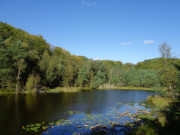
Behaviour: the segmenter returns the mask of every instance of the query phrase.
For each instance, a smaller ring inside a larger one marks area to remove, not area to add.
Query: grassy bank
[[[13,91],[8,91],[0,90],[0,95],[4,95],[15,94],[15,92]]]
[[[155,90],[152,88],[138,87],[133,87],[128,86],[124,87],[103,87],[102,89],[102,87],[98,89],[103,90],[108,90],[106,89],[110,90],[114,90],[112,89],[119,90]]]
[[[54,93],[67,92],[80,92],[82,90],[92,90],[89,88],[85,87],[81,88],[83,87],[58,87],[56,88],[47,90],[46,93]]]
[[[177,101],[178,100],[171,97],[164,97],[157,95],[154,96],[149,96],[147,99],[148,104],[152,105],[152,106],[161,110],[166,109],[164,108],[169,108],[172,103]]]
[[[52,93],[67,92],[78,92],[82,90],[94,90],[88,87],[58,87],[53,89],[47,90],[47,93]],[[98,90],[155,90],[153,88],[149,88],[139,87],[111,87],[109,88],[98,88]]]
[[[136,135],[166,135],[170,134],[177,135],[179,134],[180,124],[180,97],[175,98],[169,97],[168,96],[164,97],[157,95],[153,96],[151,96],[147,98],[147,105],[151,107],[153,112],[154,113],[152,114],[157,116],[157,118],[153,120],[151,119],[145,119],[143,124],[142,124],[138,127],[132,132],[129,134]]]
[[[56,87],[58,88],[48,89],[48,88],[45,90],[41,90],[40,93],[53,93],[68,92],[79,92],[83,90],[92,90],[91,88],[87,87]],[[154,88],[150,88],[138,87],[105,87],[103,88],[98,88],[98,90],[154,90]],[[15,94],[15,91],[12,91],[0,90],[0,95],[13,94]],[[32,94],[38,92],[36,91],[21,91],[18,93],[25,94]]]
[[[90,88],[86,88],[85,86],[85,88],[77,87],[59,87],[52,89],[50,89],[46,88],[48,89],[41,91],[43,90],[37,91],[32,91],[34,90],[30,91],[20,91],[17,93],[22,94],[34,94],[39,92],[40,93],[54,93],[69,92],[80,92],[82,90],[92,90]],[[15,91],[12,91],[0,90],[0,95],[2,95],[15,94]]]

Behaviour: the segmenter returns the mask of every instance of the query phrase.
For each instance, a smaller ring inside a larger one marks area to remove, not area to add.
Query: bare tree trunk
[[[167,62],[165,56],[164,59],[166,67],[167,67]]]
[[[20,67],[18,70],[17,82],[16,85],[16,95],[18,92],[18,83],[20,75]]]
[[[170,84],[170,89],[172,97],[174,98],[173,91],[172,90],[172,86]]]

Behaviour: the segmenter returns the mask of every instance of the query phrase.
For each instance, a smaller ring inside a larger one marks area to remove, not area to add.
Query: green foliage
[[[93,88],[97,88],[101,85],[102,85],[107,82],[107,76],[106,71],[104,65],[101,61],[92,61],[90,60],[86,62],[82,68],[81,68],[79,72],[78,79],[79,84],[81,87],[86,86]]]
[[[151,120],[155,120],[157,118],[155,116],[151,116],[150,114],[150,116],[146,115],[138,115],[138,118]]]
[[[149,87],[154,87],[165,86],[174,88],[180,86],[180,82],[178,76],[180,79],[179,69],[180,71],[180,60],[169,57],[170,52],[165,58],[168,68],[163,70],[164,62],[164,58],[159,58],[150,60],[146,60],[135,65],[130,63],[123,64],[122,62],[118,61],[102,60],[104,61],[95,61],[82,56],[78,56],[72,55],[67,51],[59,47],[50,47],[51,45],[40,35],[35,36],[28,33],[20,29],[17,29],[12,26],[5,23],[0,22],[0,89],[20,89],[24,88],[28,90],[43,88],[68,87],[72,87],[76,86],[84,87],[97,88],[102,85],[102,88],[106,82],[115,86]],[[36,75],[40,78],[38,82],[35,81],[37,80]],[[38,84],[38,87],[35,85]]]
[[[123,67],[125,70],[129,70],[133,68],[134,68],[135,65],[131,63],[125,63],[123,66]]]
[[[156,133],[154,129],[151,125],[145,124],[141,124],[143,125],[139,126],[133,134],[138,135],[156,135]]]
[[[113,67],[110,72],[110,80],[109,78],[110,83],[114,84],[118,86],[128,86],[145,87],[149,87],[158,86],[160,82],[159,83],[159,78],[160,78],[157,72],[153,70],[139,70],[132,68],[127,70],[121,67],[116,67],[118,66],[114,67]]]
[[[173,100],[171,98],[167,97],[164,97],[166,98],[157,95],[155,96],[149,96],[147,100],[148,102],[154,106],[160,108],[158,109],[163,109],[167,107],[169,107]]]
[[[11,26],[5,23],[0,22],[0,36],[5,40],[13,35],[15,31],[15,30],[16,29]]]
[[[94,75],[91,81],[91,87],[93,88],[97,88],[101,85],[102,85],[107,82],[107,76],[106,71],[104,65],[101,61],[95,61],[95,65],[94,63],[93,68],[92,70],[94,74]]]
[[[49,55],[48,51],[45,51],[43,54],[42,58],[39,63],[39,66],[42,72],[45,72],[48,67],[50,59],[50,55]]]
[[[163,63],[165,63],[163,58],[156,58],[154,59],[146,60],[142,62],[138,62],[135,66],[136,69],[152,69],[157,70],[164,67],[165,64]],[[176,66],[178,68],[179,63],[180,65],[179,59],[166,58],[167,65]]]
[[[174,67],[170,66],[167,68],[163,68],[159,70],[159,71],[161,75],[161,81],[162,85],[168,87],[169,90],[171,86],[174,90],[178,85],[178,79],[179,71]]]
[[[90,80],[92,79],[93,75],[92,69],[93,63],[93,61],[89,60],[89,62],[88,60],[80,70],[78,76],[78,82],[79,86],[83,87],[87,86],[88,88],[90,85]]]
[[[112,84],[114,84],[118,86],[127,86],[128,80],[127,75],[127,71],[119,65],[116,65],[118,66],[114,66],[110,71],[109,76],[109,82]]]
[[[6,43],[4,43],[2,38],[0,35],[0,64],[1,62],[0,67],[0,87],[3,87],[4,88],[8,86],[9,81],[11,78],[11,76],[10,76],[13,71],[12,67],[8,66],[11,64],[10,58],[9,60],[10,55],[10,51],[8,49],[7,45],[4,44]]]
[[[49,64],[46,70],[46,77],[47,81],[51,84],[52,82],[52,84],[56,82],[53,82],[57,80],[56,79],[61,77],[63,73],[64,68],[62,64],[60,59],[57,59],[59,58],[54,56],[52,57],[51,58],[49,62]]]
[[[38,87],[39,87],[40,79],[39,75],[35,75],[31,74],[28,78],[25,86],[25,89],[29,91],[34,90],[32,91],[37,91]]]
[[[108,79],[110,79],[110,71],[114,66],[118,66],[122,67],[123,65],[124,64],[120,61],[114,61],[106,60],[102,60],[102,62],[104,65],[107,75]]]

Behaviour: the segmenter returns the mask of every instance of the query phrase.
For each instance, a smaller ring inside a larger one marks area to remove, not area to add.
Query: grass
[[[136,130],[128,134],[131,135],[156,135],[155,129],[153,125],[149,124],[144,124],[140,125],[137,129],[134,129]]]
[[[135,135],[133,134],[140,135],[158,135],[156,134],[164,135],[173,134],[171,135],[178,134],[179,134],[180,124],[180,97],[174,98],[173,98],[170,96],[163,97],[158,95],[154,95],[156,96],[149,96],[147,99],[147,103],[151,105],[151,107],[155,109],[153,112],[157,117],[156,119],[151,119],[151,117],[147,116],[139,115],[141,116],[137,116],[141,118],[146,118],[146,121],[138,127],[131,132],[130,135]]]
[[[79,92],[83,90],[93,90],[91,88],[85,87],[56,87],[58,88],[51,89],[46,91],[46,93],[52,93],[67,92]],[[114,87],[112,88],[105,88],[101,89],[103,88],[98,88],[98,90],[154,90],[151,88],[137,87]]]
[[[0,95],[4,95],[15,94],[15,92],[13,91],[6,91],[0,90]]]
[[[5,95],[16,94],[15,89],[14,91],[10,91],[6,90],[8,91],[4,90],[0,90],[0,95]],[[33,91],[20,91],[17,93],[22,94],[35,94],[37,92],[35,91],[31,90]]]
[[[109,87],[104,88],[100,88],[98,89],[105,90],[109,89],[112,90],[110,89],[114,90],[112,89],[121,90],[153,90],[153,88],[137,87],[126,86],[124,87],[111,87],[107,88]]]
[[[136,117],[143,119],[153,120],[157,117],[153,116],[144,115],[140,115]]]
[[[90,88],[84,87],[85,88],[79,87],[56,87],[58,88],[51,89],[46,92],[47,93],[54,93],[67,92],[80,92],[82,90],[92,90]]]
[[[160,95],[157,95],[153,96],[149,96],[147,100],[148,103],[152,104],[152,105],[161,109],[163,109],[170,106],[170,104],[175,100],[173,98],[158,96]]]
[[[87,87],[56,87],[58,88],[48,89],[43,91],[43,93],[53,93],[68,92],[79,92],[83,90],[92,90],[91,88]],[[98,88],[98,90],[153,90],[153,88],[136,87],[112,87],[108,88],[109,87],[105,88]],[[0,95],[13,94],[15,94],[15,91],[10,91],[0,90]],[[37,92],[34,91],[21,91],[18,93],[27,94],[32,94]]]

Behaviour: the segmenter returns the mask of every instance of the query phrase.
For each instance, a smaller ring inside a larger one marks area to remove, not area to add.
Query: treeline
[[[67,51],[59,47],[53,47],[40,35],[36,36],[28,33],[20,29],[17,29],[12,26],[5,23],[0,22],[0,89],[8,91],[9,90],[16,90],[16,92],[22,90],[31,91],[46,90],[47,88],[62,87],[84,87],[97,88],[101,85],[106,84],[112,84],[118,86],[137,86],[146,87],[163,86],[167,85],[167,78],[171,76],[171,82],[169,82],[171,85],[177,83],[178,77],[179,77],[180,61],[179,59],[167,59],[168,65],[171,65],[171,69],[165,68],[165,63],[163,58],[154,59],[142,62],[135,65],[128,63],[124,64],[120,61],[96,60],[87,59],[86,57],[82,56],[78,56],[72,55]],[[176,75],[172,77],[175,73]]]

